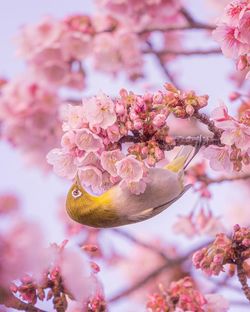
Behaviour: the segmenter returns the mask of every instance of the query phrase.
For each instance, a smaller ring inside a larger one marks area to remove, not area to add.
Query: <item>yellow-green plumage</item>
[[[115,211],[112,206],[112,200],[111,195],[109,191],[99,196],[93,196],[88,193],[83,189],[78,180],[72,185],[69,191],[66,201],[66,208],[68,213],[71,218],[79,223],[95,227],[105,227],[105,224],[110,224],[112,228],[112,224],[118,221],[118,217]],[[78,189],[83,194],[78,198],[73,198],[72,193],[74,189]],[[101,214],[104,217],[99,218]]]
[[[183,168],[190,154],[190,148],[189,151],[181,152],[173,161],[163,168],[154,168],[149,170],[149,177],[150,181],[147,185],[145,192],[139,195],[132,194],[129,190],[125,191],[116,185],[100,196],[93,196],[87,193],[80,184],[78,177],[71,187],[68,193],[66,203],[66,208],[69,215],[72,219],[80,223],[94,227],[112,227],[119,226],[142,221],[152,217],[164,210],[185,193],[188,187],[184,187],[182,182]]]

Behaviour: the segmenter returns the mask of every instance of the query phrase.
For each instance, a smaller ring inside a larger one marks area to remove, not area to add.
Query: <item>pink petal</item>
[[[115,150],[111,151],[104,151],[101,155],[101,164],[104,170],[106,170],[111,176],[115,177],[118,175],[116,165],[115,167],[116,162],[124,158],[125,157],[123,153],[119,150]]]
[[[137,182],[141,179],[142,179],[144,171],[143,168],[143,163],[134,158],[134,157],[130,155],[128,156],[117,162],[116,161],[115,167],[116,165],[118,175],[127,182],[129,183],[132,182]]]
[[[90,152],[91,151],[95,152],[103,148],[103,146],[102,139],[98,136],[93,133],[87,129],[76,130],[75,142],[78,148],[82,150]]]

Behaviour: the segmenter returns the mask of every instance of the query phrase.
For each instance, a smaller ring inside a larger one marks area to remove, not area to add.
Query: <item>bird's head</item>
[[[90,194],[85,191],[81,184],[78,174],[77,174],[71,187],[68,192],[66,202],[66,208],[67,212],[72,219],[78,222],[82,223],[81,221],[84,217],[85,216],[90,213],[93,208],[94,200],[95,197],[90,195]]]

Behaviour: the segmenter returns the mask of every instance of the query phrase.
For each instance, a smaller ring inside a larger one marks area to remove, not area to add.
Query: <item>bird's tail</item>
[[[198,151],[196,147],[190,146],[183,146],[179,151],[173,160],[163,168],[177,173],[186,168]]]

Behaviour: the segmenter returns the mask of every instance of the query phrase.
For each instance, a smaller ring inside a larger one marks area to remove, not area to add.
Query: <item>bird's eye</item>
[[[78,189],[74,189],[72,192],[72,196],[75,198],[77,198],[81,196],[82,194],[82,192]]]

